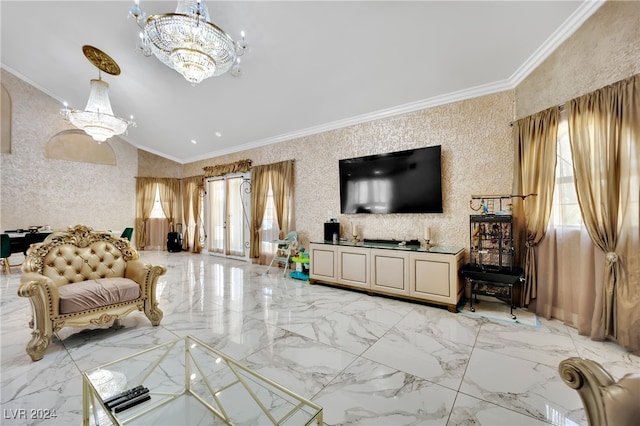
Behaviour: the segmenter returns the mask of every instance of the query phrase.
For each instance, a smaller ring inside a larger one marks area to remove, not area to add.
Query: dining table
[[[47,236],[51,234],[51,231],[33,231],[26,229],[15,229],[13,230],[5,230],[4,233],[8,234],[10,241],[11,253],[22,253],[26,255],[26,252],[30,245],[36,243],[44,241]]]

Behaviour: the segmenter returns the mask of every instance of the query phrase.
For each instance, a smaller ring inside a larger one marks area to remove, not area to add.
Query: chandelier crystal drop
[[[133,121],[120,118],[114,115],[110,102],[108,91],[109,85],[100,78],[90,80],[90,93],[85,110],[69,109],[66,102],[61,112],[64,118],[71,122],[74,126],[84,131],[96,141],[103,142],[112,137],[126,132],[129,126],[136,126]],[[100,69],[117,76],[121,71],[117,64],[105,53],[91,46],[83,46],[83,51],[88,60]]]
[[[244,54],[247,46],[243,35],[241,40],[237,42],[217,26],[210,22],[209,13],[206,5],[199,0],[179,0],[175,13],[159,14],[148,16],[139,8],[138,1],[129,11],[130,16],[134,17],[143,31],[140,37],[141,41],[140,50],[146,56],[154,55],[162,62],[179,73],[194,86],[207,78],[221,75],[229,71],[234,65],[239,66],[237,59]]]

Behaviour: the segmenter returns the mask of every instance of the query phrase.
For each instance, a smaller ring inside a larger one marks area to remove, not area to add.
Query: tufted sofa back
[[[53,247],[44,258],[42,274],[48,277],[58,285],[79,282],[92,279],[105,278],[124,277],[126,264],[122,254],[113,244],[107,241],[97,241],[86,247],[81,248],[68,244]]]
[[[96,232],[89,228],[81,225],[77,225],[66,232],[57,232],[48,237],[44,242],[31,245],[27,252],[27,256],[22,266],[23,272],[36,272],[46,276],[59,286],[93,279],[125,277],[127,262],[138,258],[138,253],[131,248],[128,240],[115,237],[106,232]]]

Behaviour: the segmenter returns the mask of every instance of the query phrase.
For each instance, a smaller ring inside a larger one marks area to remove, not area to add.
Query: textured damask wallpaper
[[[108,141],[116,154],[117,166],[102,165],[45,158],[45,146],[50,137],[63,130],[72,128],[59,114],[61,103],[2,69],[2,83],[10,93],[12,101],[12,153],[1,155],[1,207],[0,226],[1,230],[27,227],[31,225],[49,225],[56,229],[63,229],[74,224],[84,224],[97,229],[121,230],[132,225],[135,212],[135,181],[138,165],[137,148],[115,137]]]
[[[538,67],[518,85],[515,91],[516,107],[516,117],[520,118],[557,105],[563,104],[567,101],[631,76],[640,73],[640,1],[608,1]]]
[[[184,176],[201,174],[204,166],[231,162],[246,158],[252,159],[255,166],[290,159],[295,159],[295,228],[300,234],[303,245],[323,238],[323,224],[331,213],[341,221],[343,237],[350,230],[349,223],[353,222],[365,238],[419,238],[423,236],[425,226],[430,226],[435,244],[466,248],[468,244],[469,201],[472,194],[507,194],[511,192],[513,155],[510,122],[513,116],[513,93],[509,91],[370,122],[208,160],[187,164],[184,168]],[[438,214],[340,215],[338,163],[339,159],[408,149],[442,144],[444,213]]]

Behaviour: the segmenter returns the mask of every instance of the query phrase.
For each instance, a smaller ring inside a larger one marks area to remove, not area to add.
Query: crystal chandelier
[[[177,71],[189,82],[194,85],[209,77],[221,75],[231,70],[233,75],[240,75],[239,62],[239,56],[243,55],[247,47],[244,37],[244,32],[241,33],[241,40],[235,41],[219,27],[210,22],[209,13],[206,5],[199,0],[179,0],[174,13],[152,15],[148,17],[140,8],[137,0],[130,9],[129,15],[135,18],[138,25],[142,28],[140,50],[145,56],[155,55],[161,62]]]
[[[107,55],[95,47],[84,45],[83,51],[88,60],[99,69],[99,78],[90,80],[90,93],[85,110],[69,109],[65,101],[62,115],[76,127],[83,130],[95,140],[102,143],[113,136],[125,133],[130,125],[136,126],[133,121],[120,118],[113,114],[108,93],[109,84],[101,79],[100,70],[113,75],[120,75],[120,67]]]

